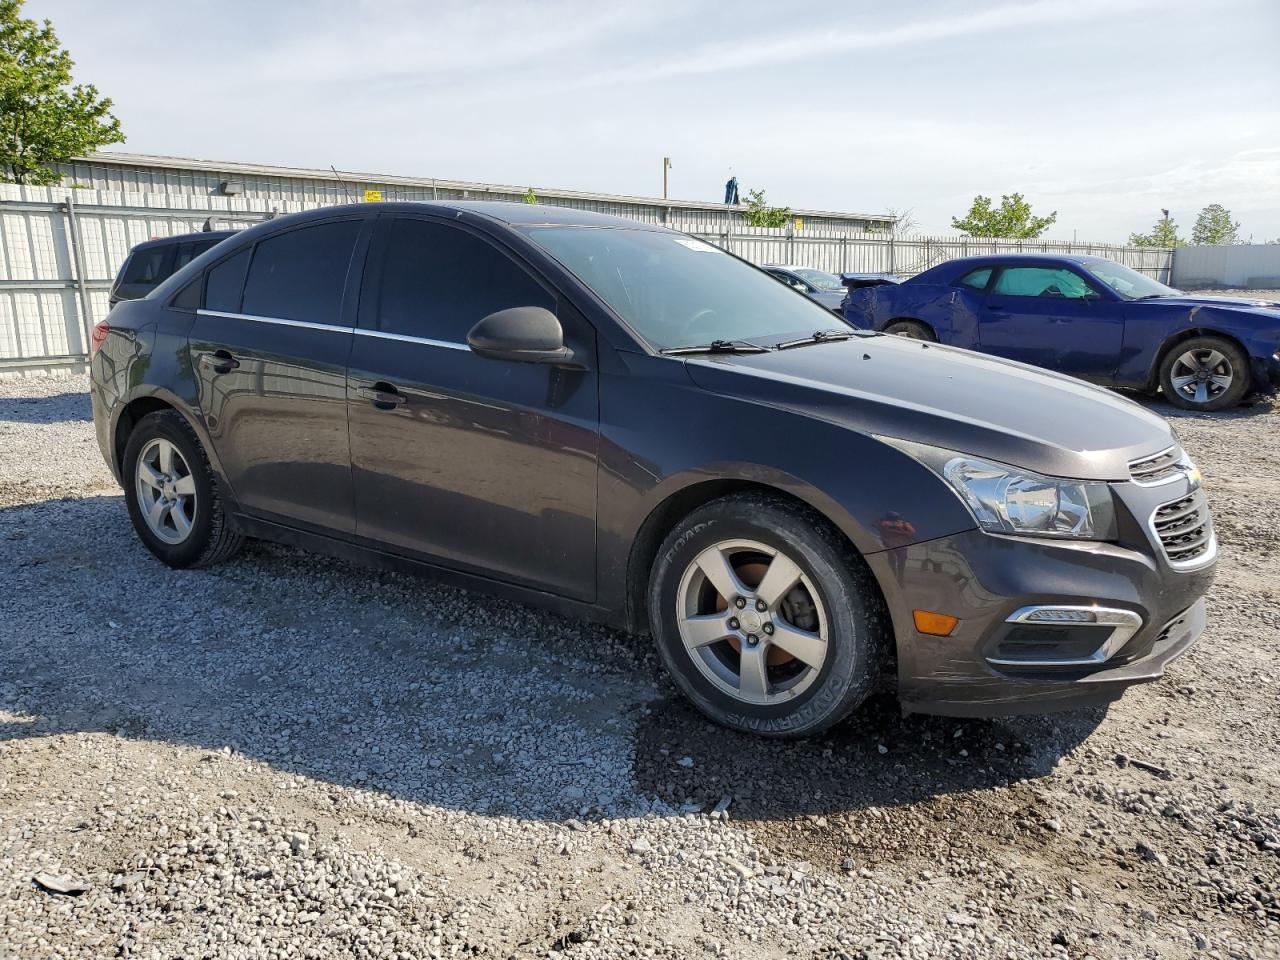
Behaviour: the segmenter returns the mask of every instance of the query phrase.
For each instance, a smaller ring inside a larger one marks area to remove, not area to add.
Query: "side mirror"
[[[467,341],[471,350],[481,356],[490,359],[569,366],[575,365],[573,352],[564,342],[563,328],[555,315],[545,308],[528,306],[504,309],[486,316],[475,325],[468,334]]]

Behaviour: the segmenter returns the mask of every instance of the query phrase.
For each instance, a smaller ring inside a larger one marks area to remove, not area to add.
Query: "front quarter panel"
[[[600,596],[605,605],[622,607],[631,547],[646,520],[671,496],[697,484],[722,481],[756,484],[778,489],[813,506],[839,528],[863,555],[974,528],[974,520],[958,498],[932,473],[905,454],[875,438],[832,423],[770,405],[766,396],[733,397],[702,390],[689,378],[684,363],[665,358],[626,355],[631,375],[601,374],[601,455],[599,513]]]
[[[1159,364],[1168,343],[1192,333],[1223,336],[1239,342],[1254,363],[1256,387],[1265,388],[1269,385],[1256,377],[1256,371],[1266,365],[1280,347],[1280,312],[1273,317],[1268,312],[1202,304],[1163,303],[1154,300],[1126,303],[1126,321],[1123,351],[1116,379],[1121,386],[1150,387],[1155,385]]]

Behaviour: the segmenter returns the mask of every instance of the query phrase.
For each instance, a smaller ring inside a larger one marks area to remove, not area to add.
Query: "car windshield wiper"
[[[781,350],[805,345],[846,340],[853,336],[853,332],[845,331],[819,330],[807,336],[779,343],[775,345],[777,349]]]
[[[659,351],[662,355],[688,355],[704,353],[757,353],[768,352],[768,348],[742,340],[733,340],[717,339],[706,344],[680,347],[665,348]]]
[[[1173,295],[1174,294],[1160,293],[1153,293],[1133,298],[1134,301],[1140,301],[1159,298],[1165,298]]]

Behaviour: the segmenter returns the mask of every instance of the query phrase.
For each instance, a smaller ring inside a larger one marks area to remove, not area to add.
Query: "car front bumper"
[[[1205,595],[1214,577],[1213,553],[1192,569],[1174,569],[1154,544],[1143,550],[1117,545],[996,536],[974,531],[872,554],[866,558],[885,592],[897,638],[898,695],[905,711],[960,716],[992,716],[1076,709],[1112,702],[1134,684],[1160,679],[1166,667],[1205,631]],[[1026,622],[1031,609],[1099,610],[1110,624]],[[915,609],[943,613],[960,619],[950,636],[920,633],[912,619]]]

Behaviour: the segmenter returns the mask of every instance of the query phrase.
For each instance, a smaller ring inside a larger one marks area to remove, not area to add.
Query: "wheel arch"
[[[113,467],[117,476],[123,477],[123,455],[130,435],[138,423],[149,414],[162,411],[173,411],[185,420],[195,433],[206,455],[212,460],[212,452],[201,424],[195,421],[177,398],[161,390],[136,396],[123,405],[116,417],[112,432],[112,445]]]
[[[1155,390],[1159,385],[1160,372],[1169,353],[1181,343],[1200,337],[1214,337],[1227,341],[1240,350],[1248,361],[1250,357],[1249,350],[1237,336],[1215,327],[1195,326],[1181,329],[1167,336],[1154,355],[1154,359],[1147,376],[1146,390]],[[1246,374],[1252,378],[1252,370],[1245,370]]]
[[[917,316],[900,315],[892,317],[885,322],[880,328],[883,331],[895,323],[906,322],[917,324],[923,327],[938,341],[938,331],[934,324]]]
[[[781,502],[792,504],[817,513],[846,546],[852,555],[859,557],[863,555],[846,531],[816,504],[786,489],[761,481],[727,477],[707,479],[691,483],[669,494],[652,509],[641,524],[631,544],[626,567],[626,627],[629,632],[640,634],[648,633],[647,596],[651,571],[659,549],[667,535],[677,523],[706,504],[725,497],[743,493],[762,493]],[[873,573],[872,578],[884,600],[883,591]]]

